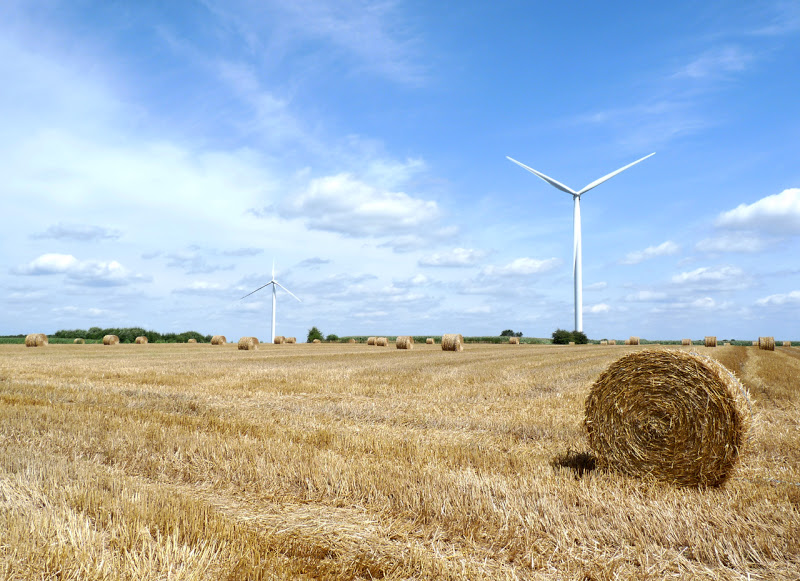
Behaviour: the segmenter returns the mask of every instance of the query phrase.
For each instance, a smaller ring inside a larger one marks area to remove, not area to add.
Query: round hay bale
[[[575,344],[575,342],[573,341],[571,341],[569,342],[568,343],[569,346],[574,346]]]
[[[790,347],[792,346],[792,342],[790,341],[783,341],[782,346],[785,347]]]
[[[601,340],[600,343],[600,345],[608,345],[608,340]]]
[[[609,340],[608,343],[610,345],[615,345],[617,344],[616,340]]]
[[[705,347],[717,347],[717,340],[716,336],[706,336],[704,339],[704,343]]]
[[[752,341],[752,346],[759,346],[759,341]]]
[[[643,350],[628,355],[611,364],[600,376],[592,387],[586,401],[584,426],[587,430],[589,445],[597,456],[598,465],[638,477],[651,476],[662,481],[685,486],[720,486],[728,478],[740,454],[750,422],[749,397],[745,388],[736,377],[717,361],[695,353],[677,350]]]
[[[296,344],[296,337],[286,337],[284,341],[288,344]]]
[[[683,347],[684,346],[691,346],[692,344],[692,340],[687,338],[683,338],[681,343]]]
[[[135,340],[135,344],[147,344],[148,342],[148,338],[145,336],[137,336]]]
[[[635,336],[631,336],[629,340],[628,341],[630,342],[625,344],[634,345],[640,345],[640,338]]]
[[[763,350],[774,351],[775,345],[774,337],[759,337],[758,345],[759,349]]]
[[[629,345],[631,344],[630,339],[626,339],[624,343],[625,345]]]
[[[409,336],[398,336],[396,342],[396,349],[406,349],[408,350],[413,349],[414,341],[413,337]]]
[[[193,338],[191,338],[187,340],[188,345],[189,344],[197,344],[197,340]]]
[[[385,337],[377,337],[375,341],[375,345],[378,346],[382,346],[384,347],[388,346],[388,339]]]
[[[259,340],[255,337],[241,337],[238,343],[238,350],[257,350],[259,345]]]
[[[430,338],[430,337],[426,339],[426,344],[430,344],[431,345],[435,344],[435,342],[434,338]]]
[[[211,341],[211,345],[224,345],[228,342],[227,341],[226,337],[222,335],[213,335]]]
[[[73,342],[73,344],[85,344],[85,339],[81,338],[75,338]]]
[[[357,341],[353,338],[351,338],[348,340],[348,344],[355,344],[356,342]]]
[[[508,343],[510,344],[514,344],[519,345],[520,343],[519,337],[509,337]]]
[[[285,341],[285,337],[283,336],[275,336],[274,340],[273,341],[274,344],[283,344]]]
[[[319,339],[314,339],[312,342],[312,343],[317,344],[321,343],[321,340]]]
[[[119,338],[118,336],[109,334],[110,335],[105,335],[103,338],[103,345],[115,345],[119,344]]]
[[[49,344],[48,338],[45,334],[38,333],[27,335],[25,339],[25,347],[38,347],[45,346]]]
[[[376,337],[368,337],[367,341],[367,345],[369,345],[374,346],[376,343]]]
[[[731,343],[729,342],[723,342],[723,346],[726,347],[730,347],[731,345]]]
[[[460,334],[446,334],[442,336],[441,345],[443,351],[463,351],[463,336]]]

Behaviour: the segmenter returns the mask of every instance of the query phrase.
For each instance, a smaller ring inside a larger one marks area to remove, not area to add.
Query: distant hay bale
[[[630,339],[626,339],[624,342],[625,345],[631,345],[631,343]]]
[[[241,337],[238,343],[238,350],[257,350],[259,345],[259,340],[255,337]]]
[[[443,351],[463,351],[463,336],[460,334],[446,334],[442,336],[441,345]]]
[[[414,341],[413,337],[409,336],[398,336],[396,342],[396,349],[406,349],[408,350],[413,349]]]
[[[273,341],[274,344],[283,344],[285,341],[285,337],[283,336],[275,336],[274,340]]]
[[[135,340],[135,344],[147,344],[148,342],[148,338],[145,336],[137,336]]]
[[[691,346],[692,344],[692,340],[687,338],[683,338],[681,343],[683,347],[684,346]]]
[[[296,344],[296,337],[286,337],[285,339],[285,343],[290,344]]]
[[[105,335],[103,338],[103,345],[115,345],[119,344],[119,337],[115,335],[112,335],[108,334],[110,335]]]
[[[729,477],[742,449],[745,434],[750,424],[749,396],[740,381],[720,363],[710,358],[691,352],[676,350],[643,350],[628,355],[611,364],[594,383],[586,400],[584,425],[587,431],[589,445],[597,456],[598,465],[637,477],[652,476],[659,480],[679,485],[704,487],[721,485]]]
[[[320,339],[313,339],[312,343],[314,344],[318,344],[322,342],[321,341]]]
[[[426,344],[435,344],[435,342],[434,338],[430,338],[430,337],[426,339]]]
[[[731,345],[731,343],[729,342],[723,342],[723,346],[726,347],[730,347]]]
[[[752,341],[752,346],[759,346],[759,341]]]
[[[759,349],[763,350],[774,351],[775,345],[774,337],[759,337],[758,345]]]
[[[515,337],[509,337],[508,343],[510,344],[514,344],[519,345],[520,343],[519,337],[513,336]]]
[[[353,344],[357,342],[356,341],[354,338],[350,338],[348,341],[349,344]]]
[[[75,338],[73,342],[73,344],[85,344],[85,339],[81,338]]]
[[[197,344],[197,340],[193,338],[191,338],[187,340],[188,345],[189,344]]]
[[[376,337],[369,337],[367,341],[367,345],[372,345],[373,347],[376,343]]]
[[[25,339],[25,347],[39,347],[48,345],[49,343],[48,337],[45,334],[38,333],[27,335]]]
[[[628,341],[630,342],[625,344],[634,345],[640,345],[640,338],[635,336],[631,336]]]
[[[377,337],[375,341],[375,345],[378,346],[382,346],[384,347],[388,346],[388,339],[385,337]]]
[[[716,336],[706,336],[704,339],[704,343],[705,347],[717,347],[717,340]]]
[[[790,347],[792,346],[792,342],[790,341],[783,341],[782,346],[785,347]]]
[[[609,340],[608,343],[610,345],[615,345],[617,344],[616,340]]]
[[[600,343],[600,345],[608,345],[608,340],[601,340]]]
[[[573,341],[569,341],[571,342],[568,342],[569,347],[570,346],[574,346],[576,343]]]
[[[224,345],[228,342],[227,341],[226,337],[222,335],[213,335],[211,341],[211,345]]]

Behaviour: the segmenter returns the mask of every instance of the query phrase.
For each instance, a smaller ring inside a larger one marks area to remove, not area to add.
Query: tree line
[[[119,337],[121,343],[133,343],[138,336],[146,336],[149,343],[186,343],[190,339],[194,339],[199,343],[211,341],[211,335],[203,335],[195,331],[187,331],[179,333],[161,333],[136,327],[122,328],[106,328],[92,327],[87,330],[80,329],[68,330],[57,330],[51,337],[70,339],[81,338],[88,340],[101,340],[106,335],[115,335]]]

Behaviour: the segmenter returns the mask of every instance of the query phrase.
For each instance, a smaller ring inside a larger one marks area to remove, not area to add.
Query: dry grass
[[[796,579],[800,577],[800,485],[800,391],[800,355],[793,350],[763,351],[733,347],[709,352],[740,375],[753,395],[757,421],[736,473],[723,487],[705,491],[675,487],[594,469],[582,424],[586,395],[600,373],[629,348],[531,346],[520,351],[499,345],[472,345],[460,358],[433,348],[404,352],[334,344],[256,351],[244,357],[229,349],[201,350],[187,346],[154,344],[151,348],[51,345],[47,350],[0,344],[0,579],[595,579]]]

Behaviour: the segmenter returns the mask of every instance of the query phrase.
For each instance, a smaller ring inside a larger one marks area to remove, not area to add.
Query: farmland
[[[258,351],[238,351],[235,346],[168,344],[102,346],[86,344],[26,348],[17,344],[0,346],[0,579],[613,579],[617,578],[798,579],[800,568],[800,349],[778,347],[773,353],[750,347],[691,347],[734,370],[751,392],[755,422],[735,475],[721,488],[699,491],[592,470],[580,477],[567,464],[570,453],[587,451],[582,423],[585,399],[592,382],[613,361],[640,346],[469,345],[461,354],[418,343],[411,351],[343,344],[262,345]]]

